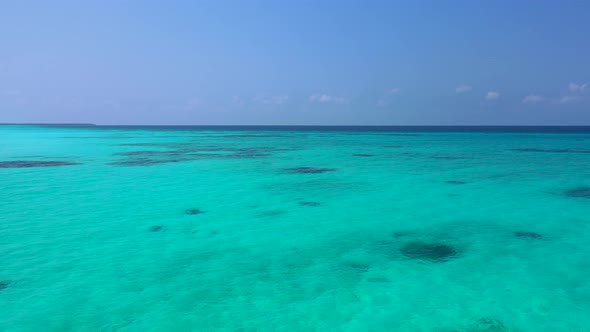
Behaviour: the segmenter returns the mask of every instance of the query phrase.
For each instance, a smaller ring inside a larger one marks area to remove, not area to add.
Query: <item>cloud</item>
[[[485,98],[487,100],[495,100],[499,98],[500,94],[498,92],[494,91],[490,91],[486,93]]]
[[[289,98],[288,95],[279,95],[277,96],[273,96],[270,98],[270,102],[273,104],[281,104],[286,103]]]
[[[393,95],[398,93],[399,92],[399,88],[394,88],[390,89],[387,93],[387,95]]]
[[[456,93],[463,93],[468,92],[472,90],[472,87],[468,85],[460,85],[455,89]]]
[[[538,95],[528,95],[521,101],[524,103],[537,103],[546,101],[546,99],[544,96]]]
[[[349,99],[343,97],[326,95],[327,94],[315,94],[317,95],[312,95],[308,98],[310,102],[329,103],[342,104],[347,104],[349,103]]]
[[[265,104],[270,105],[280,105],[284,104],[288,101],[289,97],[288,95],[274,95],[276,96],[264,97],[255,97],[254,100],[255,101]]]
[[[240,97],[236,95],[235,95],[231,97],[231,102],[236,105],[241,106],[244,104],[244,100]]]
[[[577,93],[581,93],[585,92],[586,88],[587,88],[587,84],[578,84],[571,82],[573,83],[569,83],[568,88],[571,92]]]
[[[564,96],[557,100],[557,103],[569,103],[579,101],[581,98],[578,96]]]

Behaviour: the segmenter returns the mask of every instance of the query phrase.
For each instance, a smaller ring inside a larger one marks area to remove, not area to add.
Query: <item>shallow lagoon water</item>
[[[423,331],[427,332],[536,331],[590,331],[590,195],[583,194],[590,185],[590,132],[481,132],[366,130],[280,130],[209,128],[135,128],[0,126],[0,255],[0,331]]]

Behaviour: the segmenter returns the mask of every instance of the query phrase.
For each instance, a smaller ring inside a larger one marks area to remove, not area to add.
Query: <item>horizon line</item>
[[[70,123],[0,123],[0,126],[18,125],[29,126],[76,126],[99,127],[590,127],[590,124],[580,125],[567,124],[561,125],[520,124],[460,124],[456,125],[426,124],[389,124],[385,125],[375,124],[363,124],[359,125],[349,124],[265,124],[106,124],[84,123],[77,123],[74,122]]]

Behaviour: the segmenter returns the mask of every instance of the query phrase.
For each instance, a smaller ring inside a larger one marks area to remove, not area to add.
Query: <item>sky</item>
[[[151,1],[147,0],[55,1],[0,0],[0,123],[74,123],[159,125],[590,125],[590,1],[544,0],[420,1],[240,0]]]

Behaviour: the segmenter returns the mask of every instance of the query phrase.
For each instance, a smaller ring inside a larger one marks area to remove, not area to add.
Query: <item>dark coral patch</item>
[[[114,153],[114,155],[119,156],[164,156],[173,155],[177,154],[173,151],[131,151],[129,152],[124,152]]]
[[[185,209],[185,214],[190,215],[198,215],[203,213],[206,212],[199,209],[187,209],[186,211]]]
[[[336,171],[336,169],[332,168],[325,168],[307,167],[302,167],[288,168],[284,170],[289,173],[304,174],[317,174]]]
[[[535,232],[530,232],[520,231],[518,232],[514,232],[514,234],[516,237],[534,239],[542,239],[543,237],[544,236],[540,234]]]
[[[24,161],[20,160],[18,161],[0,161],[0,168],[23,168],[46,167],[68,166],[72,165],[79,165],[79,163],[72,162],[56,161]]]
[[[458,185],[462,184],[466,184],[466,182],[458,180],[450,180],[446,181],[446,183],[451,184],[458,184]]]
[[[227,159],[248,159],[261,158],[268,157],[272,155],[270,150],[262,149],[239,149],[230,154],[226,154],[223,156]]]
[[[270,210],[266,211],[263,211],[257,214],[258,217],[273,217],[285,214],[285,211],[283,210]]]
[[[292,135],[272,134],[232,134],[230,135],[225,135],[222,137],[227,138],[281,138],[296,137]]]
[[[151,232],[159,232],[163,230],[163,226],[159,225],[154,225],[149,228],[150,233]]]
[[[438,243],[427,243],[414,241],[406,244],[401,248],[400,247],[400,252],[405,256],[412,259],[425,260],[432,262],[444,262],[449,260],[453,258],[459,254],[458,250],[451,246],[446,244]]]
[[[307,206],[316,207],[321,205],[322,204],[318,202],[308,201],[304,201],[297,203],[301,206]]]
[[[521,148],[517,149],[512,149],[512,151],[523,152],[530,152],[551,153],[590,153],[590,150],[586,149],[572,149],[568,148],[562,149],[550,149],[530,148]]]
[[[181,142],[156,142],[152,143],[128,143],[116,144],[119,146],[124,146],[145,147],[153,147],[172,148],[177,148],[187,146],[191,145],[189,144],[191,143]]]
[[[9,287],[10,283],[9,281],[5,280],[0,280],[0,291],[1,291]]]
[[[353,156],[360,157],[372,157],[375,155],[369,154],[357,153],[359,154],[353,154]]]
[[[135,143],[121,144],[120,146],[155,147],[170,149],[165,151],[153,151],[149,150],[141,151],[132,151],[115,153],[114,155],[126,157],[126,159],[120,160],[110,163],[111,165],[126,166],[151,166],[160,164],[193,161],[207,159],[252,159],[268,157],[277,152],[292,151],[292,148],[256,147],[247,147],[241,148],[217,146],[206,146],[195,143],[180,142],[176,143]]]
[[[134,159],[123,160],[115,162],[109,163],[109,165],[124,166],[151,166],[163,164],[168,163],[175,163],[179,162],[186,161],[186,159],[165,159],[157,160],[159,159],[139,158]]]
[[[385,134],[385,136],[392,136],[409,137],[414,137],[423,136],[419,134],[406,134],[396,133],[394,134]]]
[[[507,331],[506,326],[500,321],[496,319],[490,318],[481,318],[469,327],[467,331],[474,332],[500,332]]]
[[[432,159],[441,160],[460,160],[469,159],[465,157],[450,156],[438,155],[434,155],[429,157]]]
[[[564,193],[565,196],[577,198],[590,198],[590,187],[588,187],[582,186],[584,187],[579,187],[567,190]]]
[[[355,271],[365,273],[363,272],[367,272],[370,268],[370,266],[369,264],[359,263],[349,263],[351,264],[346,264],[347,267]]]

